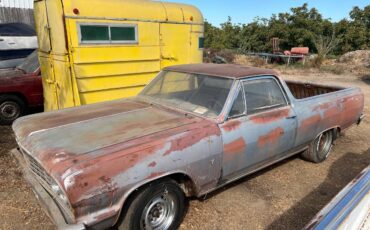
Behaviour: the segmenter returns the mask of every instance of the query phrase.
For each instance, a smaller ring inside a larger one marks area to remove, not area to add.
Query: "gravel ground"
[[[370,164],[370,121],[366,120],[359,126],[354,126],[346,131],[337,141],[328,160],[320,164],[315,164],[304,161],[298,157],[292,157],[253,175],[240,180],[220,190],[208,195],[204,200],[194,199],[189,202],[188,212],[180,229],[300,229],[349,182],[364,168]],[[24,180],[15,160],[9,153],[12,148],[16,147],[11,128],[6,126],[0,126],[0,229],[54,229],[53,225],[37,203],[36,199]],[[365,94],[365,113],[370,114],[369,100],[370,96],[370,81],[364,80],[357,76],[322,74],[288,74],[284,71],[284,78],[291,79],[299,79],[307,81],[348,86],[360,86]]]

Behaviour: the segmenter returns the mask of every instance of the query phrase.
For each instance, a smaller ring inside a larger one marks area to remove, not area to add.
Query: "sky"
[[[265,17],[269,18],[273,13],[277,14],[281,12],[289,12],[290,8],[300,6],[307,2],[309,7],[316,7],[325,18],[330,18],[335,22],[347,17],[349,13],[354,6],[358,6],[362,8],[367,5],[370,5],[370,0],[261,0],[257,1],[247,0],[162,0],[165,1],[185,3],[197,6],[202,12],[206,20],[217,26],[221,23],[226,21],[229,15],[234,23],[248,23],[257,17]],[[0,5],[31,8],[33,0],[0,0]]]
[[[304,3],[308,3],[309,8],[314,7],[322,14],[324,18],[330,18],[335,22],[348,17],[349,13],[355,5],[362,8],[367,5],[370,5],[370,0],[261,0],[257,1],[247,0],[166,0],[164,1],[187,3],[198,7],[202,12],[205,19],[209,22],[216,26],[227,20],[228,16],[231,16],[233,23],[248,23],[257,17],[265,17],[269,18],[273,13],[277,14],[281,12],[289,12],[292,7],[302,6]]]

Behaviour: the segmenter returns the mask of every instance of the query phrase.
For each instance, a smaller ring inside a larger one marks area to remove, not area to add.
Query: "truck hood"
[[[44,113],[21,118],[16,121],[13,126],[17,141],[21,149],[41,164],[44,169],[50,174],[57,173],[56,177],[60,176],[69,168],[78,162],[80,163],[103,154],[108,154],[113,152],[112,145],[117,152],[117,146],[122,146],[122,143],[131,142],[149,135],[156,135],[180,126],[186,126],[204,119],[192,117],[135,100],[120,100],[115,101]],[[103,152],[102,149],[108,149]]]
[[[0,69],[0,79],[5,78],[18,77],[24,75],[24,74],[21,70],[17,69]]]

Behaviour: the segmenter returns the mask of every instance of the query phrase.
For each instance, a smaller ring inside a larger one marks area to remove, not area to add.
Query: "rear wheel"
[[[26,110],[26,106],[24,101],[20,98],[14,95],[0,95],[0,125],[8,125],[12,124],[13,121],[24,114]]]
[[[315,163],[319,163],[324,161],[325,160],[326,160],[330,153],[333,144],[334,138],[334,133],[331,129],[322,133],[311,143],[306,151],[302,153],[302,157],[307,160]]]
[[[169,180],[160,182],[156,182],[147,186],[139,192],[131,202],[129,206],[122,222],[119,227],[120,230],[126,229],[141,230],[158,230],[177,229],[181,222],[185,209],[185,197],[183,192],[176,182]]]

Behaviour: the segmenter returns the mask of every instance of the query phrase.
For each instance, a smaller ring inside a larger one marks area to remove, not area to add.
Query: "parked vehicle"
[[[37,39],[35,31],[32,27],[26,24],[20,23],[1,23],[0,26],[0,69],[7,68],[14,68],[18,65],[22,63],[26,57],[34,51],[37,47]]]
[[[27,57],[20,65],[13,69],[6,69],[0,70],[0,125],[11,124],[14,120],[28,112],[30,108],[37,107],[41,107],[43,104],[43,91],[40,71],[37,54],[37,51],[35,51]]]
[[[122,229],[175,229],[179,224],[184,212],[184,198],[191,196],[198,197],[283,159],[303,151],[302,156],[311,162],[322,162],[328,157],[333,142],[341,132],[353,124],[361,122],[365,98],[359,88],[346,88],[295,82],[285,82],[271,70],[223,64],[193,64],[165,68],[137,97],[34,115],[18,119],[12,126],[21,152],[15,151],[15,155],[20,159],[25,159],[24,167],[26,176],[51,214],[57,225],[62,228],[66,226],[80,228],[90,227],[105,228],[116,224]]]
[[[317,230],[324,229],[356,229],[361,230],[370,229],[370,166],[368,166],[336,196],[333,199],[333,200],[320,211],[304,229],[313,229]]]
[[[193,6],[160,1],[114,0],[89,0],[88,5],[85,0],[41,0],[34,3],[36,27],[39,44],[39,52],[45,97],[45,111],[56,110],[64,108],[134,96],[141,91],[144,86],[164,67],[172,65],[195,63],[201,63],[203,58],[204,32],[204,22],[201,12]]]

